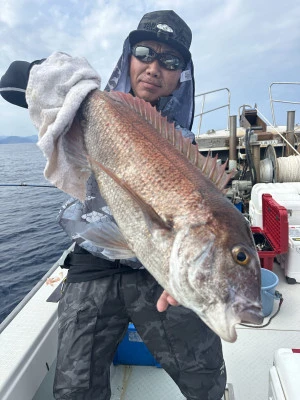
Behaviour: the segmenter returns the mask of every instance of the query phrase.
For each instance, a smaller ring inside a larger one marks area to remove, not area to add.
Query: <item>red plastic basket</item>
[[[266,244],[265,249],[258,250],[258,253],[262,267],[266,269],[272,270],[274,259],[276,255],[283,254],[288,251],[288,216],[286,208],[280,205],[274,200],[270,194],[262,194],[262,207],[263,229],[256,227],[251,227],[252,232],[256,243],[258,246],[257,239],[258,235],[264,238]]]

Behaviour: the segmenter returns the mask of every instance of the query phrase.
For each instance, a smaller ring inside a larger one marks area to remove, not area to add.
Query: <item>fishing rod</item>
[[[23,182],[16,184],[11,183],[3,184],[5,183],[0,183],[0,187],[18,187],[23,186],[34,187],[45,188],[43,187],[52,188],[56,188],[56,186],[50,185],[31,184],[28,184],[24,182]]]

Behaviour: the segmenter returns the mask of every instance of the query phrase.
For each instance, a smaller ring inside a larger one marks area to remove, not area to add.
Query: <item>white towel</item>
[[[89,170],[75,165],[63,146],[64,136],[68,135],[68,142],[76,143],[76,147],[82,149],[81,153],[85,154],[80,126],[74,115],[89,92],[100,87],[101,79],[97,73],[84,58],[70,56],[60,52],[55,52],[41,64],[34,65],[31,69],[26,94],[30,117],[39,132],[39,138],[38,145],[43,152],[47,160],[44,172],[45,178],[58,188],[83,201],[85,198],[86,182],[90,174]]]

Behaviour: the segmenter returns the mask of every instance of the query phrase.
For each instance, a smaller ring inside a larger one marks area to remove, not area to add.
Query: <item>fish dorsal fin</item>
[[[179,129],[175,129],[174,123],[169,123],[166,117],[163,117],[150,103],[126,93],[118,92],[109,92],[108,95],[118,101],[124,102],[129,107],[140,115],[149,123],[166,139],[185,156],[186,156],[191,163],[199,168],[205,176],[206,176],[222,191],[235,173],[235,171],[228,173],[225,172],[227,162],[220,166],[217,162],[218,157],[211,157],[209,154],[206,158],[199,152],[199,148],[197,144],[192,144],[190,139],[183,137],[181,132]]]

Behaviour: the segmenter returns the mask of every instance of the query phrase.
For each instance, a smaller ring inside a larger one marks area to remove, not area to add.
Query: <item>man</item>
[[[74,252],[65,260],[65,267],[70,269],[59,306],[59,341],[54,393],[56,399],[110,400],[110,366],[117,347],[127,330],[128,322],[132,321],[143,340],[157,360],[177,384],[185,397],[190,400],[220,400],[225,390],[226,375],[220,338],[209,329],[193,312],[181,306],[173,307],[168,305],[177,305],[176,301],[163,290],[136,258],[122,260],[114,259],[108,250],[86,239],[86,232],[117,230],[117,225],[99,192],[94,176],[88,179],[85,203],[71,199],[64,205],[60,213],[60,225],[76,242]],[[105,89],[130,93],[152,104],[193,142],[194,136],[190,130],[193,122],[194,102],[194,88],[193,65],[189,49],[192,37],[191,30],[175,12],[167,10],[148,13],[142,18],[136,30],[130,33],[123,46],[123,53]],[[34,63],[15,62],[1,79],[1,87],[13,87],[26,89],[28,76]],[[10,102],[26,107],[26,101],[19,93],[10,90],[1,94]]]

